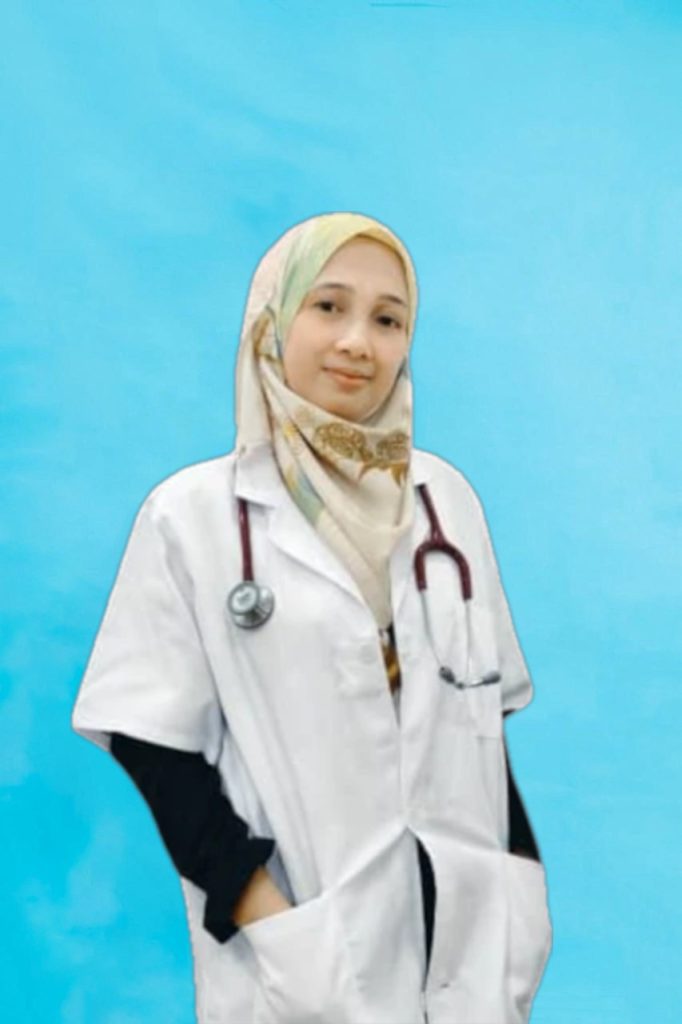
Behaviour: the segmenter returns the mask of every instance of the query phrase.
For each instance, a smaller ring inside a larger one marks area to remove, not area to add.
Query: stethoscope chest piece
[[[271,617],[274,607],[274,594],[268,587],[256,584],[253,580],[245,580],[236,585],[230,592],[227,599],[227,608],[235,624],[243,628],[255,628],[265,623]]]

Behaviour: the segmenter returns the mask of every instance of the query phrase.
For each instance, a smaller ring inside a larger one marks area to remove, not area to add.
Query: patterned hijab
[[[309,219],[288,230],[263,257],[253,277],[246,308],[237,362],[236,387],[237,455],[266,440],[270,440],[283,481],[296,504],[345,565],[373,613],[380,629],[385,630],[392,620],[389,570],[389,557],[399,537],[410,528],[414,512],[414,496],[409,477],[412,442],[412,387],[406,357],[391,390],[380,405],[359,423],[331,413],[303,398],[286,385],[282,359],[288,332],[302,302],[324,265],[338,248],[357,235],[367,236],[387,244],[401,258],[408,289],[408,344],[412,339],[417,303],[417,285],[411,259],[403,244],[389,229],[374,219],[355,213],[331,213]]]

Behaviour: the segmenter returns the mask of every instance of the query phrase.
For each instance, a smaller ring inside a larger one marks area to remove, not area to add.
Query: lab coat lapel
[[[269,539],[290,557],[312,570],[319,573],[332,581],[362,602],[363,598],[354,580],[344,565],[315,529],[313,525],[301,511],[287,491],[282,497],[281,501],[273,511],[269,526]]]
[[[235,490],[237,497],[245,497],[248,501],[268,506],[267,531],[269,540],[284,553],[299,563],[331,580],[362,603],[363,598],[352,576],[317,532],[312,524],[297,506],[282,480],[269,442],[263,442],[237,458]]]
[[[264,442],[241,456],[237,461],[235,490],[238,497],[269,506],[268,523],[268,537],[273,544],[299,563],[331,580],[364,605],[365,601],[351,574],[295,503],[281,478],[269,442]],[[411,529],[401,536],[391,556],[390,565],[393,610],[395,615],[404,596],[408,577],[411,571],[416,535],[424,529],[424,517],[416,485],[429,479],[426,466],[418,450],[413,450],[412,475],[415,492],[415,518]]]
[[[412,454],[411,472],[413,484],[415,505],[412,526],[399,539],[391,555],[390,566],[393,622],[397,620],[409,581],[413,574],[414,554],[418,546],[428,534],[428,519],[420,496],[417,490],[417,484],[428,483],[430,477],[426,462],[421,451],[414,448]]]

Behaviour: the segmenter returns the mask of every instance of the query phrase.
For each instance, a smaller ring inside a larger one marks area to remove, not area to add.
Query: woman
[[[183,469],[154,488],[138,514],[75,706],[73,728],[115,754],[147,798],[182,881],[193,945],[198,1020],[210,1024],[513,1024],[526,1021],[552,942],[543,867],[506,760],[502,716],[529,703],[532,687],[512,625],[480,503],[462,475],[442,459],[412,446],[412,397],[408,359],[417,306],[417,282],[408,252],[388,227],[360,214],[327,214],[296,225],[268,252],[254,275],[244,322],[237,368],[237,441],[233,453]],[[426,558],[427,591],[413,559],[433,523],[434,511],[444,535],[467,559],[434,551]],[[255,608],[249,606],[251,570],[262,590]]]

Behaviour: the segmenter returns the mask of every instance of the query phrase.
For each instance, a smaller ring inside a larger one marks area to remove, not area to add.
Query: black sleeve
[[[113,732],[111,739],[111,753],[134,781],[150,808],[165,846],[177,871],[206,892],[207,896],[203,923],[205,928],[220,942],[226,942],[238,929],[230,914],[256,868],[268,860],[275,846],[274,840],[248,835],[248,825],[234,810],[228,798],[222,793],[217,769],[207,763],[203,755],[168,748]]]

